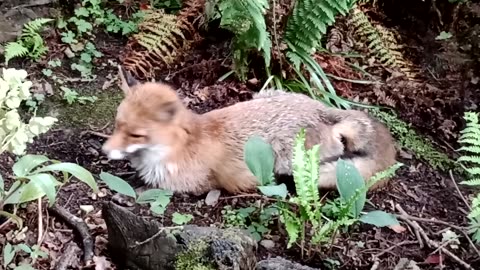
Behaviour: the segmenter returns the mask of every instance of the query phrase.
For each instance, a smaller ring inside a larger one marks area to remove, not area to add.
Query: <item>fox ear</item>
[[[132,87],[138,84],[138,81],[127,71],[120,65],[118,65],[118,69],[119,75],[121,82],[121,89],[125,92],[123,93],[127,94],[131,91],[131,87]]]

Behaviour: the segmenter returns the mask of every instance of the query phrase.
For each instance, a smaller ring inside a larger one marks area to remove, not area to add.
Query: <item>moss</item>
[[[123,97],[123,93],[120,91],[103,91],[95,95],[98,99],[92,103],[89,102],[84,104],[77,102],[70,104],[60,96],[54,96],[46,99],[38,108],[38,115],[51,115],[59,119],[59,125],[71,127],[83,127],[96,126],[101,127],[114,120],[117,108]]]
[[[216,269],[213,263],[209,262],[205,260],[208,246],[208,244],[204,241],[200,239],[190,243],[189,242],[187,249],[177,254],[176,258],[175,267],[176,270],[214,270]]]

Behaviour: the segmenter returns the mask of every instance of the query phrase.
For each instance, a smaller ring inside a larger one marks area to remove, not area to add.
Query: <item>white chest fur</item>
[[[156,187],[165,187],[170,177],[175,174],[177,170],[177,166],[173,163],[168,163],[164,161],[168,153],[168,147],[163,146],[159,145],[142,149],[138,154],[133,156],[130,161],[132,166],[136,169],[142,178],[146,185],[150,185]]]

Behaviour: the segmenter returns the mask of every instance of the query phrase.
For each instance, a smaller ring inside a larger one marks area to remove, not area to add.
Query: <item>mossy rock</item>
[[[216,269],[225,270],[248,270],[255,269],[257,244],[247,231],[233,228],[223,229],[190,225],[169,228],[163,227],[155,220],[147,220],[136,215],[124,208],[110,202],[105,204],[102,212],[108,228],[109,249],[115,263],[121,268],[151,270],[177,269],[182,270],[212,270]]]

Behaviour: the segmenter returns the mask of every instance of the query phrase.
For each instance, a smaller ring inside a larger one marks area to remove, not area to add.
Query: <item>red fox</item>
[[[118,108],[113,133],[102,147],[103,151],[111,160],[128,159],[136,170],[147,186],[166,189],[176,192],[189,193],[199,195],[214,189],[222,189],[234,194],[254,191],[258,183],[244,161],[244,145],[249,138],[254,135],[260,136],[272,146],[275,158],[274,173],[282,175],[292,175],[292,161],[294,140],[301,128],[305,128],[306,134],[306,148],[320,144],[320,166],[318,187],[322,189],[336,189],[336,173],[335,168],[338,158],[349,159],[355,166],[366,181],[374,174],[387,168],[396,162],[396,152],[393,138],[386,127],[363,112],[355,110],[343,110],[329,107],[303,94],[289,93],[279,90],[268,90],[259,92],[253,99],[202,114],[198,114],[186,108],[174,90],[166,84],[155,82],[140,83],[119,65],[119,75],[125,96]]]

